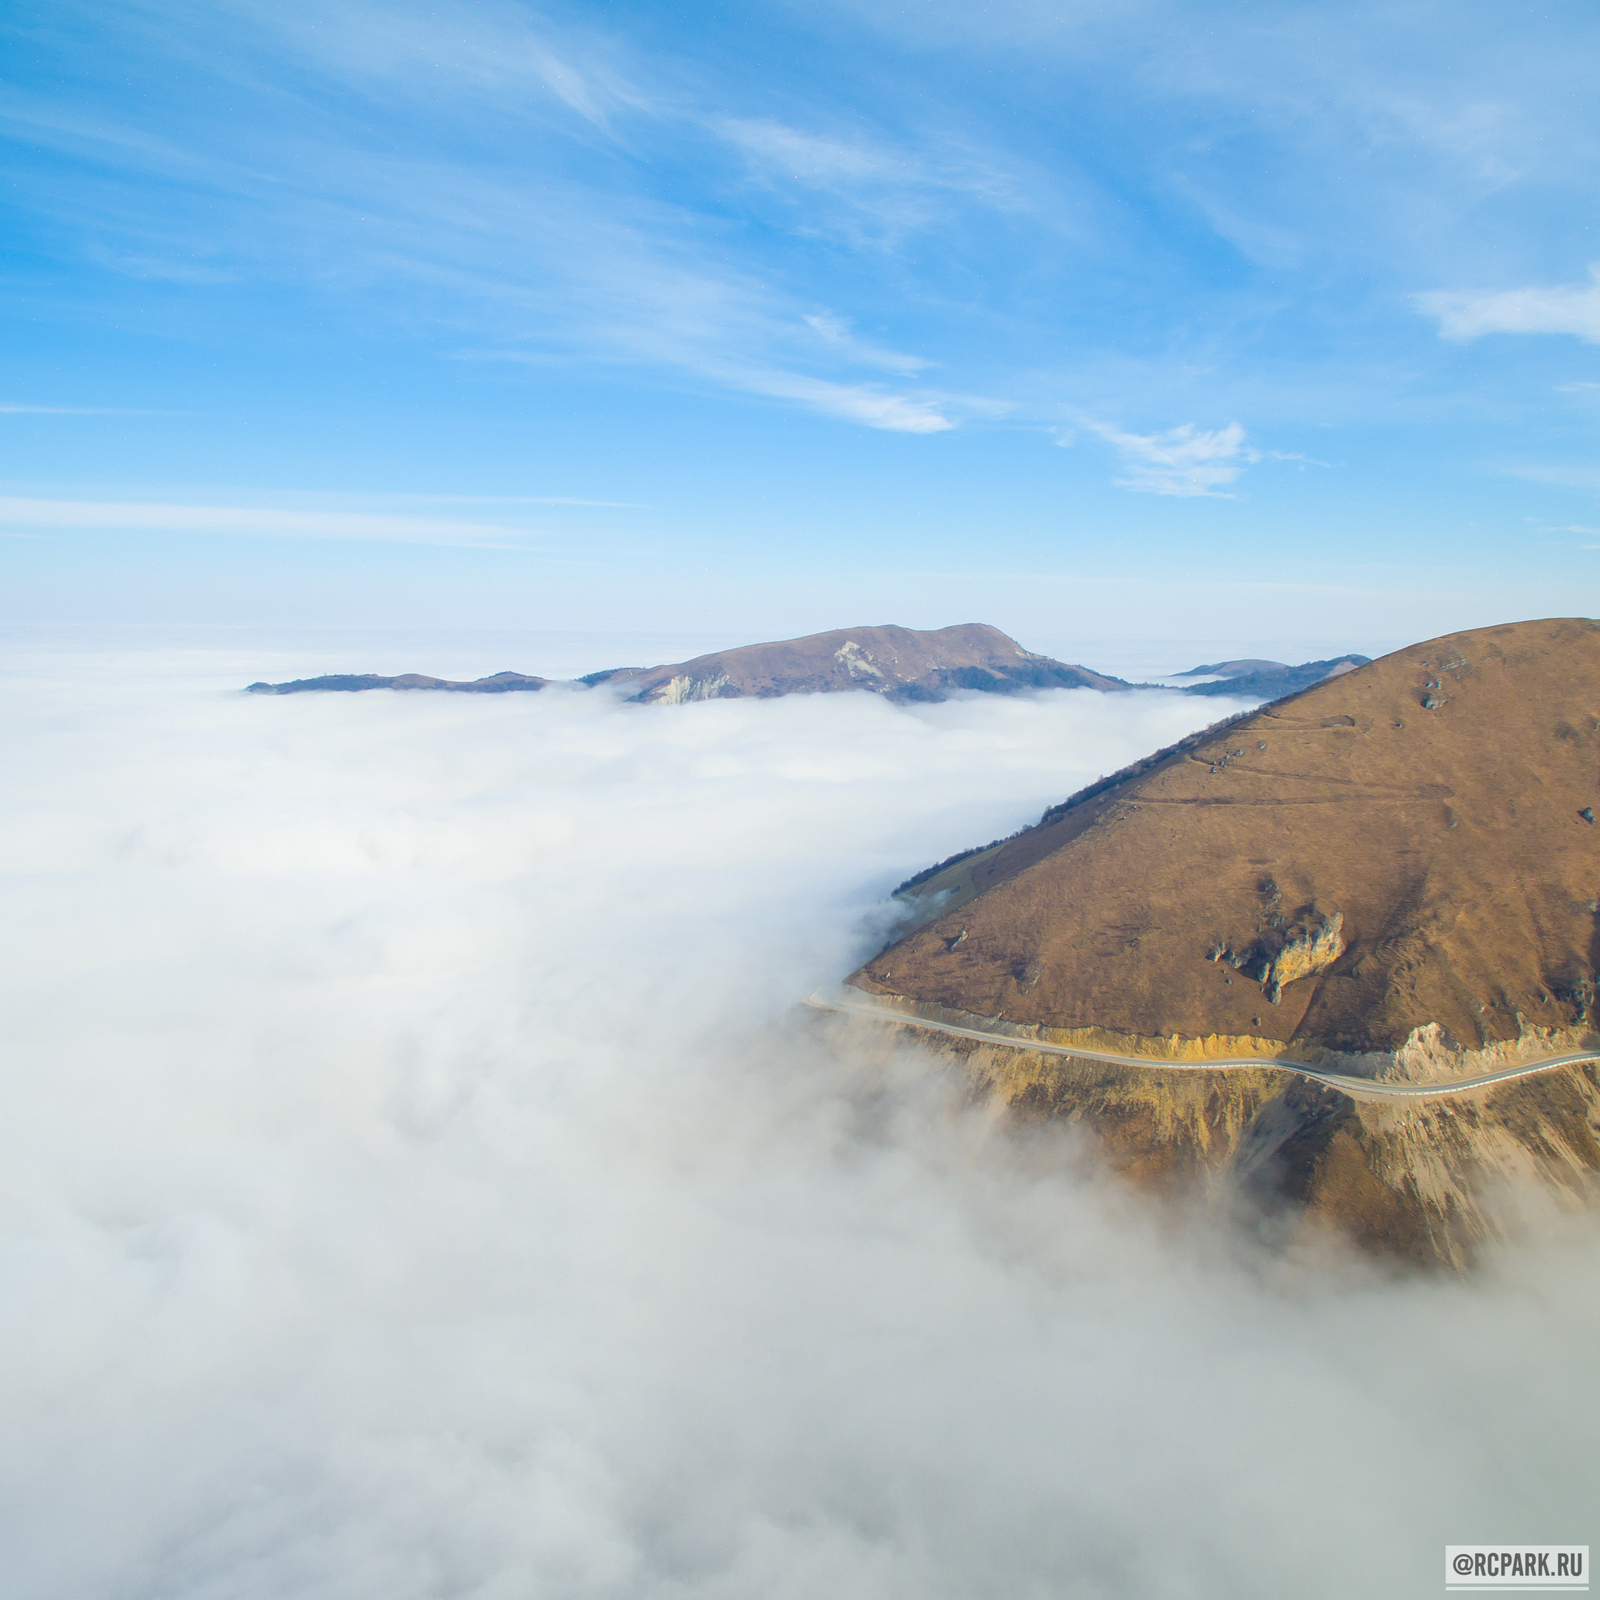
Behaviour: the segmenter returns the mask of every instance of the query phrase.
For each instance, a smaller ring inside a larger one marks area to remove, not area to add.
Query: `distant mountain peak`
[[[1202,665],[1172,676],[1179,677],[1214,676],[1235,677],[1254,672],[1278,670],[1287,670],[1289,663],[1255,658],[1246,658]]]
[[[277,683],[258,681],[247,686],[247,693],[280,695],[308,692],[359,692],[378,689],[480,693],[497,693],[542,690],[553,680],[506,671],[482,679],[467,681],[447,680],[416,673],[387,676],[375,674],[332,674]]]
[[[1368,664],[1371,658],[1353,654],[1292,665],[1247,659],[1213,664],[1195,668],[1176,677],[1207,676],[1214,680],[1185,686],[1181,692],[1189,695],[1251,698],[1274,700]]]
[[[936,701],[962,690],[1009,693],[1032,688],[1083,687],[1105,690],[1130,688],[1124,681],[1023,650],[1017,642],[993,626],[973,623],[921,631],[894,625],[867,625],[793,639],[750,645],[661,666],[590,675],[589,682],[626,680],[633,686],[628,698],[644,703],[681,703],[688,700],[755,697],[854,690],[876,693],[895,701]]]

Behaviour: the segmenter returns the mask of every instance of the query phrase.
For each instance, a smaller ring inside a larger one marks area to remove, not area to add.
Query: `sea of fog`
[[[1278,1251],[1132,1194],[1067,1133],[1010,1128],[913,1047],[869,1048],[795,1007],[875,948],[891,886],[930,860],[1026,824],[1051,800],[1229,708],[1159,692],[1133,698],[1071,691],[900,709],[864,695],[637,709],[604,694],[242,696],[256,665],[222,652],[38,653],[1,676],[0,865],[4,878],[0,1085],[0,1565],[10,1600],[367,1600],[766,1597],[1336,1596],[1435,1593],[1444,1542],[1600,1540],[1594,1512],[1600,1238],[1590,1221],[1559,1220],[1469,1282],[1393,1277],[1326,1244]]]

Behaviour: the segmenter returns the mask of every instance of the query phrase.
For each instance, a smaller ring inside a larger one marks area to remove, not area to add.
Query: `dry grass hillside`
[[[1595,994],[1600,847],[1600,622],[1561,618],[1465,632],[1408,648],[1260,710],[1118,782],[1052,809],[1038,826],[923,881],[915,892],[939,912],[867,964],[852,980],[863,989],[1013,1022],[1141,1035],[1246,1036],[1354,1050],[1395,1048],[1417,1027],[1437,1022],[1466,1047],[1518,1036],[1523,1026],[1568,1027],[1584,1018]]]

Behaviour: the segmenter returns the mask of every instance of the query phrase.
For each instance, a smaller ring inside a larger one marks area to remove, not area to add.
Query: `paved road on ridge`
[[[921,1018],[878,1004],[863,991],[858,999],[842,996],[829,1000],[815,993],[803,1002],[814,1009],[869,1018],[1034,1052],[1078,1058],[1138,1068],[1164,1070],[1222,1070],[1274,1067],[1334,1088],[1355,1098],[1379,1100],[1411,1100],[1453,1095],[1576,1064],[1600,1060],[1600,1053],[1592,1051],[1573,1052],[1514,1064],[1478,1076],[1416,1083],[1389,1082],[1324,1071],[1285,1057],[1255,1057],[1232,1059],[1179,1061],[1065,1046]]]

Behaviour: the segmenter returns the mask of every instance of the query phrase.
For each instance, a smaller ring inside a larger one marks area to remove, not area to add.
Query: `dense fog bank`
[[[898,709],[865,694],[647,709],[567,690],[486,700],[380,694],[246,699],[232,661],[54,656],[6,676],[0,843],[6,895],[0,1118],[0,1503],[10,1594],[43,1597],[820,1596],[1409,1594],[1435,1587],[1443,1541],[1590,1537],[1600,1245],[1590,1222],[1546,1218],[1537,1242],[1467,1284],[1391,1279],[1331,1247],[1279,1256],[1146,1204],[1063,1134],[1010,1131],[913,1050],[868,1051],[793,1008],[871,949],[887,888],[926,862],[1032,821],[1046,804],[1227,709],[1174,696],[1069,692]]]

